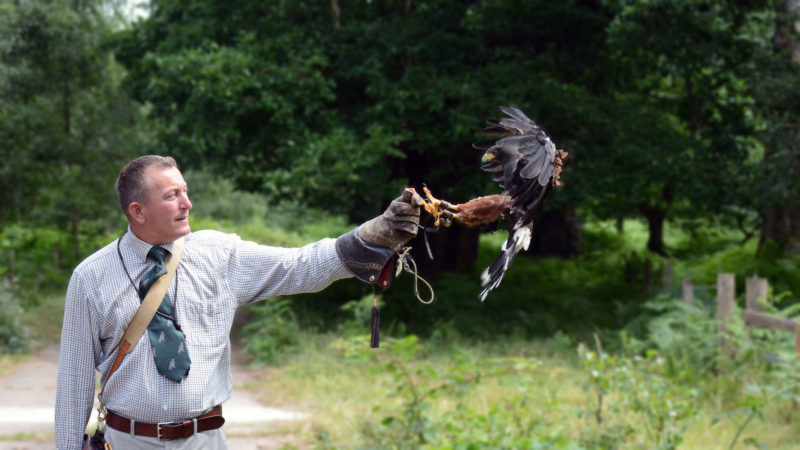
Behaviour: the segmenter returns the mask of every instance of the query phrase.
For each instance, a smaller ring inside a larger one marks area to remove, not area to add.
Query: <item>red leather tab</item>
[[[380,287],[385,288],[389,286],[391,282],[391,276],[392,270],[394,263],[394,258],[390,258],[389,260],[383,268],[378,278],[377,285]]]

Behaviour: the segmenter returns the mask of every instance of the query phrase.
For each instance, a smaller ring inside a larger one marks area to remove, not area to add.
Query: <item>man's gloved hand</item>
[[[393,258],[407,242],[416,235],[419,223],[420,205],[424,204],[424,200],[412,189],[406,189],[398,199],[394,200],[383,214],[361,225],[357,228],[337,238],[336,243],[336,250],[339,257],[346,268],[361,281],[371,284],[379,283],[380,274],[388,267]],[[380,281],[382,288],[388,287],[390,278]]]
[[[397,252],[410,240],[416,236],[419,222],[420,205],[424,204],[424,199],[412,189],[405,189],[400,197],[393,201],[383,214],[368,221],[357,228],[357,235],[366,242],[374,245],[391,249]]]

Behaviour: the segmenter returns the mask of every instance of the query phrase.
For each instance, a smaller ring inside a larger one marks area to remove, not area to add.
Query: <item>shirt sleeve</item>
[[[226,277],[237,302],[241,304],[280,295],[287,295],[320,291],[336,280],[352,276],[342,263],[335,249],[335,239],[329,238],[298,248],[285,248],[265,246],[242,240],[238,238],[232,247]]]
[[[92,410],[95,384],[95,366],[94,361],[100,348],[98,327],[92,317],[84,284],[79,273],[74,272],[67,290],[61,340],[57,380],[57,391],[55,409],[55,440],[57,449],[79,449],[82,445],[82,439]]]

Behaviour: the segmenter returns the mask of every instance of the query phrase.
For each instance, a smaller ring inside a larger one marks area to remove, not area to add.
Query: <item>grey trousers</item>
[[[140,436],[134,436],[129,433],[125,433],[106,426],[104,429],[104,434],[108,443],[112,446],[113,450],[166,449],[197,450],[227,450],[226,438],[224,430],[224,427],[214,430],[198,433],[188,438],[168,441],[163,441],[156,438]]]

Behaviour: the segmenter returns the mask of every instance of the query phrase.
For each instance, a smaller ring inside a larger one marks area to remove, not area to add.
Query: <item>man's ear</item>
[[[131,202],[128,207],[128,214],[131,220],[132,221],[138,224],[143,225],[146,221],[144,212],[143,210],[145,206],[138,202]]]

